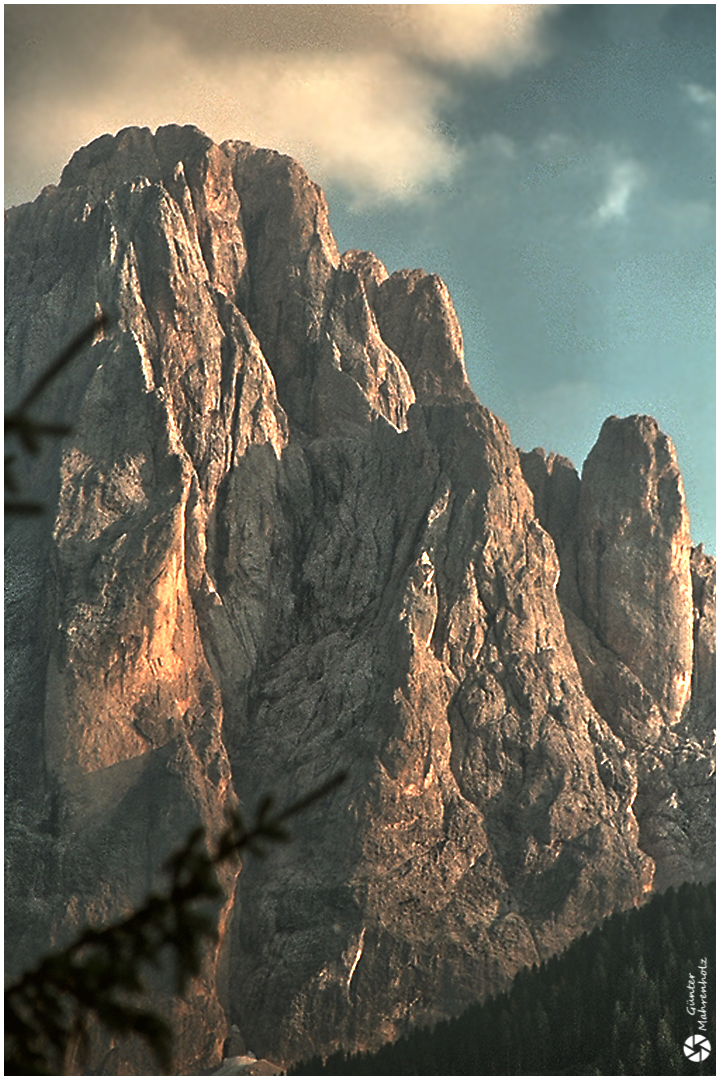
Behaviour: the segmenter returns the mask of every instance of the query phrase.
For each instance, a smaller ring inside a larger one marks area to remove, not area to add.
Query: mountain
[[[292,842],[226,876],[220,941],[186,1003],[159,984],[158,1001],[175,1023],[180,1072],[216,1065],[230,1020],[257,1055],[282,1063],[338,1050],[370,1049],[508,987],[519,969],[548,958],[610,914],[680,881],[713,879],[714,560],[693,545],[673,443],[649,416],[607,419],[580,476],[565,458],[515,451],[506,426],[478,401],[466,378],[461,329],[444,282],[420,270],[391,273],[369,252],[337,252],[323,195],[294,160],[241,142],[214,143],[195,128],[170,126],[105,135],[73,155],[57,186],[5,215],[7,399],[11,404],[100,308],[111,316],[106,331],[43,394],[43,416],[72,424],[72,434],[23,466],[22,481],[52,509],[44,518],[12,522],[6,537],[7,966],[17,974],[49,943],[67,940],[85,921],[116,917],[144,898],[165,859],[198,821],[217,834],[228,803],[251,809],[270,791],[282,805],[346,768],[346,783],[296,821]],[[142,1061],[108,1046],[100,1072],[145,1071]]]

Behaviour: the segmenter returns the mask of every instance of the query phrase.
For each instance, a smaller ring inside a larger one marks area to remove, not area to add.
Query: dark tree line
[[[609,917],[602,925],[574,942],[563,954],[517,975],[509,991],[470,1008],[459,1017],[412,1033],[374,1053],[334,1054],[324,1062],[317,1057],[292,1069],[293,1075],[715,1075],[715,1003],[713,999],[715,944],[715,884],[685,884],[653,898],[643,907]],[[686,1012],[688,975],[698,976],[698,961],[708,958],[708,1038],[714,1049],[703,1063],[690,1062],[683,1052],[684,1041],[698,1030],[694,1019]]]

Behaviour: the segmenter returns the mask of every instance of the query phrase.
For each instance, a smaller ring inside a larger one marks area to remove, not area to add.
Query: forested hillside
[[[686,884],[655,897],[644,907],[610,917],[603,925],[575,942],[563,954],[517,976],[510,991],[469,1009],[458,1018],[413,1033],[373,1054],[333,1055],[323,1064],[318,1057],[293,1069],[293,1075],[501,1074],[512,1075],[716,1075],[715,1051],[702,1063],[691,1062],[683,1053],[684,1040],[698,1031],[696,1018],[687,1014],[689,975],[697,980],[699,961],[708,958],[708,986],[714,986],[715,926],[715,884]],[[713,991],[709,993],[707,1038],[715,1046]]]

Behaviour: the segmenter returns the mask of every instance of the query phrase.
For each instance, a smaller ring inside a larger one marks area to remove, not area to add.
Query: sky
[[[5,5],[5,206],[34,199],[45,184],[55,183],[75,148],[130,124],[194,123],[217,141],[235,137],[296,156],[325,191],[338,247],[370,249],[392,270],[416,266],[441,275],[449,286],[463,328],[468,376],[480,400],[508,423],[515,446],[565,454],[580,470],[606,416],[650,413],[675,442],[686,489],[693,539],[715,553],[715,5],[521,5],[464,4],[378,5],[42,5]]]

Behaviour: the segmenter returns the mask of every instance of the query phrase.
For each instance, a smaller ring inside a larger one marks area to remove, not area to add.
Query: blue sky
[[[236,5],[76,6],[6,5],[6,204],[33,198],[43,184],[55,181],[75,147],[128,124],[195,123],[217,139],[242,138],[294,154],[326,190],[338,246],[372,249],[391,269],[420,266],[443,275],[463,325],[468,373],[478,397],[508,423],[515,445],[564,453],[580,469],[606,415],[650,412],[675,441],[684,476],[694,540],[715,551],[715,5]]]
[[[446,75],[456,92],[441,119],[461,158],[449,182],[425,200],[372,212],[351,207],[346,193],[329,185],[332,224],[341,245],[368,246],[394,268],[409,261],[440,272],[451,289],[463,326],[469,377],[479,397],[508,423],[515,443],[527,450],[537,445],[569,456],[580,470],[606,415],[653,414],[676,443],[685,480],[694,540],[715,551],[715,284],[714,9],[603,5],[566,8],[549,16],[553,35],[545,61],[503,77],[465,72]]]

